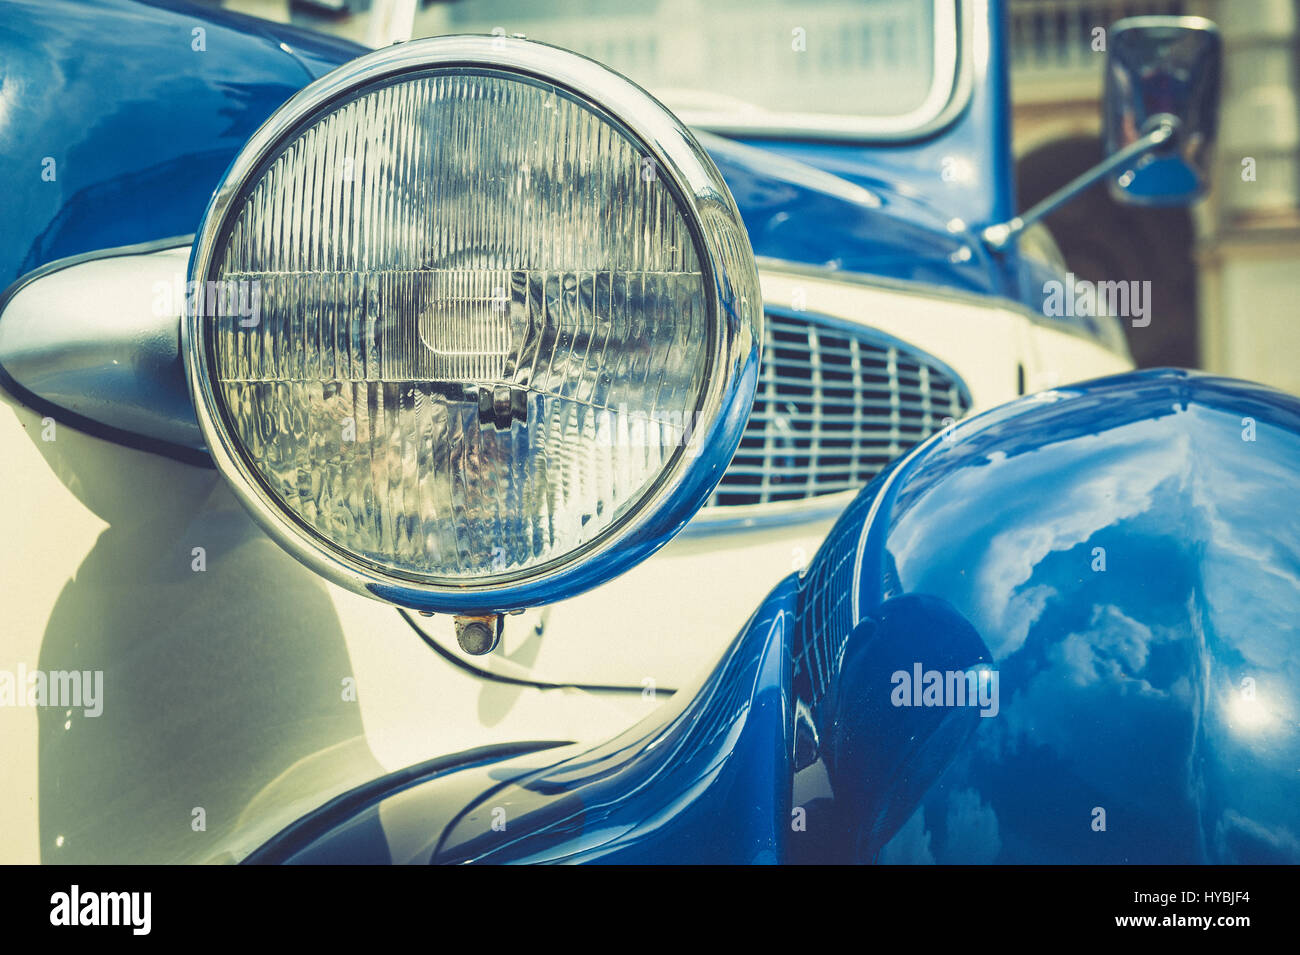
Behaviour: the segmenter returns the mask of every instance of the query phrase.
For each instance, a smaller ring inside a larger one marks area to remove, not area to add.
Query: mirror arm
[[[1160,114],[1149,119],[1150,131],[1063,186],[1021,214],[1005,222],[989,226],[981,233],[983,240],[995,251],[1001,251],[1011,244],[1024,229],[1073,199],[1101,179],[1148,153],[1158,150],[1176,136],[1179,125],[1178,119],[1170,114]]]

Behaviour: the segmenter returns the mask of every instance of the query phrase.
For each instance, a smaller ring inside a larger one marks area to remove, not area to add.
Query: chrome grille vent
[[[714,508],[802,500],[866,486],[889,463],[945,425],[945,419],[961,419],[972,405],[967,389],[951,370],[929,355],[873,329],[820,315],[767,311],[762,368],[751,415],[738,451],[709,503]]]

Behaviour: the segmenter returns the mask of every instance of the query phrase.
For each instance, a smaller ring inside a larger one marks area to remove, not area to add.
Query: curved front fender
[[[804,581],[796,640],[795,690],[821,735],[818,757],[797,775],[794,797],[828,832],[808,840],[806,858],[847,857],[888,862],[1127,863],[1296,862],[1300,855],[1300,400],[1254,385],[1182,372],[1133,373],[1027,398],[971,420],[902,461],[843,515]],[[984,645],[997,694],[959,706],[945,691],[921,700],[912,675],[966,670],[985,664]],[[884,732],[896,752],[837,763],[837,749],[874,728]],[[872,656],[873,639],[878,660],[857,672],[802,666],[798,662]],[[916,600],[931,604],[888,639],[870,636]],[[920,740],[934,752],[918,771],[907,750]],[[966,734],[940,733],[939,713],[958,719]],[[844,709],[845,683],[857,706]],[[955,656],[955,634],[970,645]]]

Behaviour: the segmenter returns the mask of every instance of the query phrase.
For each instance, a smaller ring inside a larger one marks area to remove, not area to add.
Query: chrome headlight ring
[[[740,215],[715,165],[682,124],[667,109],[630,81],[593,61],[550,46],[506,37],[442,37],[405,43],[366,55],[311,84],[272,115],[236,158],[203,217],[190,260],[191,288],[202,289],[219,280],[220,259],[245,195],[275,159],[325,115],[366,92],[441,72],[478,71],[554,88],[628,137],[643,158],[645,175],[658,177],[670,194],[693,240],[702,282],[708,334],[703,375],[694,405],[694,418],[677,451],[621,515],[601,531],[549,559],[500,574],[489,573],[453,579],[392,566],[347,549],[296,514],[277,495],[235,431],[218,382],[214,324],[201,302],[192,298],[182,325],[182,346],[195,413],[215,463],[254,518],[290,553],[331,581],[358,592],[409,608],[452,613],[489,613],[539,605],[589,589],[628,569],[670,539],[706,501],[736,450],[749,413],[758,373],[762,312],[756,267]],[[400,119],[390,115],[375,120],[396,126]]]

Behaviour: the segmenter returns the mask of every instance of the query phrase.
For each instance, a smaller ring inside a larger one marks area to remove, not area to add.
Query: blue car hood
[[[852,180],[771,151],[701,133],[699,137],[722,172],[742,214],[756,255],[834,269],[881,275],[893,279],[931,283],[984,294],[997,294],[998,273],[985,248],[965,222],[942,214],[905,183],[873,177],[871,168],[864,164]]]
[[[252,133],[280,105],[311,80],[367,51],[362,46],[259,20],[184,4],[107,0],[94,6],[60,1],[17,4],[0,28],[0,121],[7,144],[0,165],[7,182],[31,185],[13,189],[7,227],[0,235],[0,287],[50,261],[82,253],[192,233],[224,171]],[[960,222],[945,218],[907,189],[857,174],[852,181],[774,152],[707,135],[703,139],[732,189],[758,255],[992,293],[996,277],[983,248]]]
[[[10,185],[5,229],[0,230],[0,287],[49,261],[86,252],[193,233],[212,192],[236,153],[272,111],[314,78],[366,51],[362,47],[248,17],[187,5],[108,0],[95,4],[22,0],[8,5],[0,24],[0,170]]]

